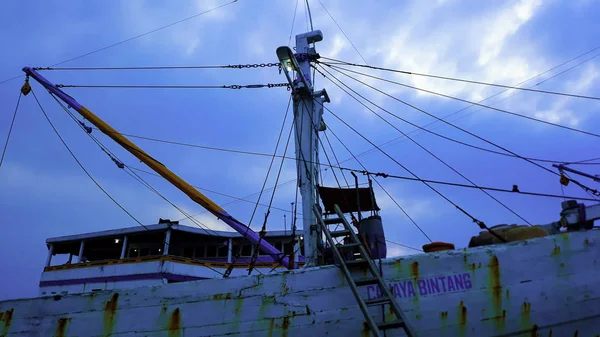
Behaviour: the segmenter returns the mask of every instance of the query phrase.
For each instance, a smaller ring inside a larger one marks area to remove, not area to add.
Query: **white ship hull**
[[[346,281],[337,267],[328,266],[269,275],[195,281],[157,286],[78,295],[54,296],[0,302],[0,336],[308,336],[370,336],[364,318]],[[583,337],[600,335],[599,248],[600,230],[559,235],[500,245],[382,260],[383,275],[390,285],[416,336],[574,336]],[[364,298],[375,298],[379,292],[373,286],[361,288]],[[387,336],[403,336],[402,330],[387,330]]]

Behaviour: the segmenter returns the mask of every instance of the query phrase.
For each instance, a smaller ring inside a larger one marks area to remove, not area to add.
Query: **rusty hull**
[[[289,336],[368,336],[369,332],[355,299],[337,267],[327,266],[268,275],[205,280],[90,294],[44,297],[0,302],[0,336]],[[600,231],[589,231],[566,234],[501,245],[415,255],[404,258],[391,258],[383,261],[383,274],[419,336],[600,336],[600,291],[597,283],[600,278],[598,242]],[[378,296],[378,289],[361,288],[364,298]],[[376,320],[388,316],[389,309],[383,308],[375,314]],[[389,330],[386,336],[403,336],[399,331]]]

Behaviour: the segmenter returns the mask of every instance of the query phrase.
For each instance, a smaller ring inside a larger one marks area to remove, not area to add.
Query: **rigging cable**
[[[340,70],[341,69],[364,76],[405,87],[451,99],[488,109],[504,113],[549,125],[589,135],[596,137],[600,137],[600,134],[598,134],[575,128],[570,127],[559,124],[546,121],[536,118],[517,113],[483,104],[470,101],[456,97],[412,86],[398,82],[347,69],[335,66],[329,66],[329,67],[346,76],[393,99],[398,100],[397,98],[382,91]]]
[[[391,97],[400,102],[412,108],[440,121],[453,127],[476,138],[496,147],[501,149],[511,154],[551,173],[551,174],[558,175],[557,173],[550,169],[528,159],[519,155],[512,151],[473,133],[467,130],[449,122],[442,119],[432,114],[409,103],[393,96]],[[396,118],[400,119],[402,118],[394,114],[390,114]],[[357,80],[367,86],[372,87],[361,81]],[[374,88],[378,91],[379,89]]]
[[[519,86],[537,77],[541,76],[592,52],[596,50],[600,49],[600,45],[584,53],[574,57],[539,74],[533,76],[515,85]],[[538,82],[530,88],[538,86],[571,70],[599,56],[600,56],[600,53],[575,64],[564,70],[545,79]],[[446,120],[450,117],[468,109],[474,105],[469,105],[443,117],[442,120]],[[478,101],[478,103],[481,103],[505,92],[510,89],[505,89]],[[519,91],[514,91],[513,93],[494,102],[494,103],[498,103],[519,93]],[[390,144],[395,141],[400,140],[404,137],[401,136],[381,144],[380,147]],[[439,123],[437,119],[423,126],[424,128]],[[482,107],[473,111],[454,120],[455,121],[468,115],[483,109]],[[376,150],[373,148],[356,155],[360,156]],[[544,161],[554,163],[556,161],[548,161],[540,159],[528,158],[528,159],[541,162]],[[420,130],[413,130],[408,133],[411,134],[418,132]],[[350,160],[350,158],[342,162]],[[509,154],[503,154],[510,156]]]
[[[270,214],[270,210],[272,205],[276,190],[281,174],[284,163],[284,159],[281,159],[281,161],[274,185],[274,187],[272,190],[271,196],[260,234],[259,240],[255,247],[249,266],[248,275],[252,274],[251,273],[259,253],[259,246],[266,232],[267,221]],[[294,128],[292,122],[284,150],[284,155],[286,154],[288,149],[292,133]],[[282,247],[282,253],[280,256],[281,258],[285,256]],[[291,101],[291,95],[290,98]]]
[[[296,3],[294,11],[292,23],[290,31],[290,33],[288,41],[288,48],[291,44],[291,41],[296,18],[297,10],[299,2],[299,0],[296,0]]]
[[[575,164],[600,164],[600,163],[587,163],[593,161],[600,160],[600,157],[597,158],[593,158],[579,161],[574,162],[564,163],[562,163],[566,165]]]
[[[565,198],[569,199],[587,201],[596,201],[596,199],[572,196],[565,196],[553,194],[532,192],[528,192],[512,189],[507,189],[491,187],[476,186],[458,183],[444,181],[440,181],[403,176],[395,175],[379,172],[363,171],[351,169],[348,170],[367,175],[372,175],[381,177],[412,181],[450,186],[475,189],[484,189],[490,191],[501,192],[534,196],[557,198],[561,199]]]
[[[389,240],[386,239],[387,242],[397,245],[401,247],[402,247],[414,250],[419,252],[423,252],[422,250],[414,247],[399,243]]]
[[[400,205],[375,177],[373,179],[376,183],[384,192],[396,205],[401,211],[415,226],[430,242],[434,242],[432,240],[425,232],[407,212]],[[346,145],[341,140],[333,131],[329,125],[328,129],[332,134],[340,143],[350,154],[354,160],[358,162],[361,167],[366,171],[367,170],[365,166],[358,159]]]
[[[241,198],[206,189],[204,190],[229,197],[238,200],[223,204],[223,206],[242,201],[253,203],[256,203],[245,199],[252,197],[260,193],[258,192]],[[331,166],[323,163],[319,163],[320,166],[330,167],[333,169],[337,169],[357,172],[362,173],[362,171],[340,166]],[[536,196],[553,197],[558,197],[562,198],[563,197],[550,194],[528,192],[524,193],[519,191],[520,194]],[[477,186],[477,188],[482,188],[488,190],[504,192],[515,192],[510,190],[505,190],[488,187]],[[276,186],[277,188],[296,182],[296,179],[293,179]],[[142,172],[160,177],[160,175],[136,168],[130,167],[131,168]],[[440,183],[444,184],[444,182],[427,180],[427,182],[436,184]],[[230,152],[238,153],[238,151],[226,149],[221,149]],[[272,154],[264,154],[258,153],[259,156],[272,156]],[[470,185],[462,185],[458,184],[459,187],[473,187]],[[297,160],[294,158],[285,156],[285,159],[292,160]],[[128,137],[137,137],[129,134],[121,134]],[[341,162],[345,162],[356,158],[352,157]],[[193,186],[202,190],[203,188],[197,186]],[[264,189],[268,191],[275,187]],[[567,198],[578,199],[577,197],[569,197]],[[287,210],[279,209],[283,211],[290,212]],[[205,211],[194,215],[205,213]],[[564,163],[558,161],[555,163]],[[579,199],[583,201],[588,199]],[[254,153],[246,153],[250,155]],[[357,153],[356,157],[359,157]],[[282,157],[281,155],[276,157]],[[271,207],[275,209],[275,206]]]
[[[414,173],[411,171],[404,165],[399,162],[390,155],[384,151],[346,122],[336,114],[330,109],[316,100],[313,100],[319,104],[320,104],[336,118],[362,138],[373,146],[377,148],[380,152],[390,159],[395,163],[417,179],[421,180],[424,184],[433,191],[441,197],[451,204],[458,210],[468,217],[482,229],[486,229],[493,235],[503,242],[506,240],[500,236],[487,226],[484,222],[479,220],[462,208],[457,204],[451,200],[428,183],[423,181]]]
[[[290,96],[287,106],[283,121],[281,126],[277,140],[275,149],[272,156],[268,169],[259,194],[246,229],[245,237],[249,230],[257,210],[261,198],[266,186],[268,179],[280,145],[281,137],[283,133],[289,112],[292,101],[292,97]],[[229,277],[233,269],[235,263],[242,253],[242,245],[239,245],[238,251],[236,253],[223,276],[225,278]],[[266,217],[265,215],[265,223],[263,224],[263,228],[266,227],[266,223],[268,214],[270,211],[270,207],[268,212]],[[259,240],[262,240],[262,236],[260,236]],[[291,129],[293,131],[293,125]],[[273,189],[274,194],[275,189]],[[289,144],[289,137],[288,142]],[[287,151],[287,144],[286,149]],[[291,136],[291,130],[290,133]]]
[[[475,183],[439,157],[423,146],[407,134],[381,116],[342,87],[319,71],[321,75],[329,79],[330,81],[347,94],[378,117],[416,145],[433,157],[445,166],[476,187]],[[388,113],[391,114],[389,111],[376,104],[359,93],[344,83],[321,66],[321,68],[337,81],[343,85],[352,92],[379,109]],[[531,226],[531,223],[524,218],[498,199],[482,189],[481,191],[496,202],[522,220]]]
[[[127,137],[162,143],[186,147],[198,148],[203,149],[223,152],[244,154],[258,156],[270,157],[274,154],[269,153],[232,149],[201,145],[168,140],[136,135],[125,133],[118,133]],[[463,145],[484,151],[494,153],[500,155],[522,159],[520,157],[511,154],[488,149],[456,140],[446,136],[439,134],[427,129],[422,130],[431,133],[437,136],[459,144]],[[580,161],[572,162],[526,157],[522,157],[529,160],[543,162],[561,164],[575,164],[600,165],[600,163],[586,163],[592,159]],[[275,155],[279,158],[284,158],[288,160],[298,160],[294,157]],[[405,121],[419,129],[425,128],[407,121]],[[356,155],[357,157],[366,154],[372,150],[368,150]],[[340,163],[346,162],[354,158],[350,158],[340,161]],[[379,145],[381,147],[387,143]],[[93,127],[91,128],[98,130],[97,128]],[[413,132],[408,132],[406,133],[410,134]]]
[[[6,153],[10,138],[14,124],[17,114],[17,113],[20,103],[21,98],[23,95],[22,91],[21,93],[20,91],[18,99],[14,112],[8,132],[5,144],[3,148],[2,154],[0,158],[0,166],[1,168]]]
[[[255,204],[255,201],[247,200],[247,199],[234,196],[220,192],[214,190],[208,189],[194,185],[192,186],[200,190],[227,197],[233,199],[237,201],[242,201],[248,203]],[[158,174],[141,169],[127,165],[128,168],[150,175],[163,178]],[[278,210],[283,212],[292,213],[292,211],[279,207],[273,206],[271,208]],[[259,206],[267,207],[268,205],[260,203]],[[226,203],[222,205],[225,206],[231,203]],[[276,187],[282,186],[281,184]]]
[[[313,25],[312,16],[311,11],[309,6],[309,2],[310,1],[306,0],[306,6],[308,15],[310,22],[310,28],[312,32],[314,30]]]
[[[340,189],[342,188],[339,179],[338,179],[333,166],[326,152],[325,147],[317,132],[316,137],[323,150],[330,168],[336,182],[336,183]],[[308,109],[303,99],[302,101],[303,109],[307,110],[302,113],[309,116],[311,124],[311,130],[318,130],[317,122],[313,118],[312,113]],[[318,158],[318,143],[317,145],[317,152],[315,156],[316,162],[311,162],[311,164],[316,164],[320,165]],[[357,219],[354,216],[353,212],[348,212],[350,213],[350,217],[353,221]],[[344,202],[347,204],[349,204],[345,194],[343,194]],[[339,224],[335,227],[334,231],[338,229]],[[319,174],[320,170],[316,172],[318,176]],[[306,162],[304,159],[304,163],[306,168]],[[347,180],[345,184],[349,186]],[[316,192],[318,197],[318,189]],[[302,158],[305,159],[303,155],[302,154]],[[297,143],[301,144],[300,141]]]
[[[600,192],[585,185],[576,180],[572,179],[566,172],[561,172],[561,177],[563,176],[567,178],[568,180],[569,181],[574,183],[581,188],[587,193],[592,196],[595,200],[598,200],[597,196],[600,196]]]
[[[347,62],[330,58],[324,57],[322,56],[321,58],[335,61],[343,64],[349,66],[368,68],[372,69],[404,74],[409,75],[428,77],[446,80],[449,80],[482,85],[525,91],[554,95],[564,96],[569,97],[587,99],[596,100],[600,100],[600,97],[589,96],[566,93],[552,91],[542,90],[512,86],[496,84],[490,83],[456,78],[433,75],[426,74],[393,69],[359,64]]]
[[[600,53],[588,58],[553,75],[538,82],[529,88],[536,87],[571,70],[591,60],[600,56]],[[592,50],[573,58],[543,72],[517,84],[516,86],[519,86],[524,83],[532,79],[545,74],[588,53],[596,49],[592,49]],[[495,103],[498,103],[507,99],[521,92],[522,91],[515,90],[514,92],[496,101]],[[511,89],[504,89],[489,97],[485,99],[478,101],[478,104],[488,99],[496,96],[510,90]],[[466,107],[461,109],[450,115],[452,115],[469,108],[474,105],[470,105]],[[470,114],[482,110],[481,106],[480,108],[468,114]],[[464,115],[454,120],[455,121],[466,116]]]
[[[290,96],[282,124],[277,140],[276,146],[273,154],[271,158],[270,164],[268,168],[267,173],[257,200],[257,202],[254,208],[248,224],[248,229],[251,225],[252,221],[254,217],[259,203],[267,183],[273,163],[274,163],[281,139],[281,137],[285,128],[285,124],[287,120],[287,117],[289,113],[289,110],[292,100],[291,96]]]
[[[191,218],[191,215],[176,205],[168,199],[156,189],[126,165],[111,151],[94,136],[91,132],[91,128],[87,126],[76,118],[73,114],[57,97],[52,94],[51,95],[54,99],[71,118],[96,144],[119,168],[123,169],[126,173],[172,206],[184,215],[198,227],[205,230],[215,236],[222,237],[222,236],[204,224],[199,220]]]
[[[327,132],[323,132],[323,133],[330,148],[334,158],[338,167],[341,166],[338,158],[337,155],[336,155],[331,142],[330,141],[328,135],[327,137]],[[343,170],[340,170],[341,173],[343,178],[346,185],[346,186],[350,186],[348,181],[345,175]],[[332,172],[334,169],[332,166],[331,168]]]
[[[328,15],[332,20],[341,32],[352,46],[357,53],[367,66],[369,64],[351,40],[331,14],[324,5],[321,0],[317,0],[323,8]]]
[[[229,2],[215,7],[205,11],[185,18],[177,21],[134,36],[126,39],[103,47],[72,58],[66,60],[52,65],[53,66],[59,65],[73,61],[96,53],[128,42],[145,36],[153,33],[170,27],[203,15],[211,12],[226,6],[234,3],[239,0],[233,0]],[[0,84],[22,77],[23,75],[17,76],[0,81]]]
[[[73,158],[79,166],[95,185],[107,196],[120,208],[130,217],[141,226],[147,230],[149,229],[144,225],[118,202],[97,182],[82,164],[71,150],[62,137],[49,118],[38,99],[33,89],[31,91],[36,101],[42,112],[57,136]]]
[[[114,154],[109,150],[96,138],[91,134],[91,129],[78,120],[52,93],[51,95],[68,114],[78,126],[82,128],[92,139],[117,165],[120,169],[121,168],[125,167],[123,163],[118,160]],[[58,132],[50,121],[42,107],[42,110],[47,119],[61,140],[62,142],[62,138],[58,133]],[[85,169],[74,156],[64,141],[63,143],[71,153],[74,159],[79,163],[81,168],[87,173]],[[153,189],[150,185],[144,182],[142,178],[138,176],[141,181],[136,178],[128,172],[126,171],[131,176],[139,182],[147,184],[149,188]],[[204,266],[222,276],[221,272],[207,265]],[[143,228],[149,231],[149,229],[136,219],[134,218]],[[101,189],[116,203],[114,199],[97,184],[97,186]],[[163,241],[163,245],[169,247],[169,243],[167,243],[165,238]],[[34,96],[39,106],[39,100],[38,102],[34,92]],[[96,184],[96,181],[88,174],[88,175]],[[155,189],[154,192],[160,195]],[[118,203],[116,204],[123,209]],[[177,208],[174,204],[173,206]],[[163,197],[165,200],[167,199]],[[126,211],[130,216],[130,214]]]

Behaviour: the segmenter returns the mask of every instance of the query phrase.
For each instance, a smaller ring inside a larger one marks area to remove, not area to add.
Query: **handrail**
[[[63,270],[67,270],[100,266],[141,263],[159,261],[166,261],[201,266],[206,266],[216,268],[226,268],[230,265],[225,261],[212,261],[182,257],[173,255],[154,255],[152,256],[138,257],[132,258],[103,260],[80,263],[64,264],[45,267],[44,272]],[[256,267],[261,268],[265,267],[274,268],[279,264],[274,263],[260,262],[256,262]],[[247,268],[250,263],[239,262],[234,264],[234,268]],[[300,266],[304,265],[304,262],[296,262]]]

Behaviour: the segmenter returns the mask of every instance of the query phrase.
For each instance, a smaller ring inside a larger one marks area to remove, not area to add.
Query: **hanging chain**
[[[82,67],[78,68],[74,67],[33,67],[32,69],[37,71],[60,70],[147,70],[170,69],[208,69],[229,68],[233,69],[256,68],[279,67],[281,63],[256,63],[254,64],[239,64],[235,65],[197,66],[153,66],[131,67]]]
[[[223,86],[223,88],[233,89],[252,88],[263,88],[286,87],[288,91],[292,88],[291,87],[289,83],[277,83],[273,84],[269,83],[270,84],[264,84],[244,85],[235,85]]]
[[[233,89],[235,90],[247,88],[247,89],[266,88],[286,87],[289,92],[291,89],[290,83],[268,83],[269,84],[231,85],[82,85],[60,84],[55,85],[56,88],[97,88],[130,89],[205,89]]]
[[[257,68],[272,67],[276,67],[280,66],[280,63],[263,63],[259,64],[247,64],[241,65],[243,64],[235,65],[229,65],[224,67],[231,68],[235,68],[239,69],[246,68]]]

